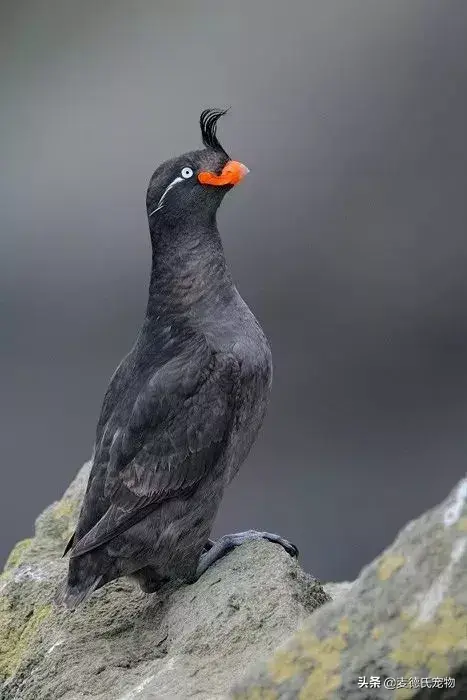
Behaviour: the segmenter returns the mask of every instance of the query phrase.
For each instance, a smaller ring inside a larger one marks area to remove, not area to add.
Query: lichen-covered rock
[[[295,561],[279,546],[264,542],[255,542],[238,548],[206,572],[196,584],[182,588],[163,599],[143,593],[128,580],[119,580],[98,591],[73,613],[54,606],[53,598],[57,584],[65,574],[68,561],[60,559],[64,546],[74,528],[89,471],[89,463],[81,471],[61,501],[50,506],[37,520],[35,537],[16,546],[0,579],[0,696],[2,700],[80,700],[88,697],[97,700],[183,700],[187,699],[216,700],[224,697],[232,683],[253,662],[268,655],[307,618],[313,609],[330,599],[317,581],[303,572]]]
[[[353,584],[352,582],[346,582],[332,583],[327,583],[322,585],[324,589],[331,599],[335,600],[344,596],[348,593]]]
[[[128,580],[119,580],[95,593],[89,601],[72,613],[52,604],[56,586],[66,573],[67,561],[59,558],[74,528],[89,472],[87,463],[62,498],[37,518],[35,536],[16,545],[0,578],[0,700],[188,700],[219,700],[228,696],[236,700],[384,700],[467,698],[467,479],[463,480],[442,505],[409,524],[386,552],[363,571],[356,583],[325,584],[324,589],[279,547],[262,541],[242,546],[216,564],[196,584],[182,588],[162,599],[144,594]],[[456,688],[425,689],[402,687],[384,688],[384,679],[427,678],[455,677]],[[370,682],[371,675],[380,679],[380,687],[359,687],[359,678]]]
[[[343,595],[315,612],[301,630],[234,688],[229,697],[238,700],[384,700],[467,698],[467,478],[462,480],[444,503],[408,525],[384,554],[363,570],[359,578]],[[444,684],[444,678],[455,678],[455,687],[430,687]],[[429,679],[420,689],[421,679]]]

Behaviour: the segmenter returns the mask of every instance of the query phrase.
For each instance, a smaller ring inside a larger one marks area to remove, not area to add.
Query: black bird
[[[132,575],[146,592],[193,581],[226,552],[248,540],[263,538],[281,544],[293,557],[297,555],[296,547],[277,535],[253,530],[224,536],[214,542],[208,538],[225,489],[248,454],[264,418],[272,380],[271,351],[261,327],[235,287],[227,267],[215,215],[224,195],[249,172],[243,164],[231,160],[216,136],[217,121],[227,110],[204,110],[199,119],[205,148],[184,154],[161,165],[152,176],[147,193],[147,208],[152,248],[152,267],[145,319],[134,346],[115,371],[107,390],[97,427],[92,467],[76,530],[65,551],[71,550],[68,575],[56,598],[72,609],[97,589],[116,578]]]

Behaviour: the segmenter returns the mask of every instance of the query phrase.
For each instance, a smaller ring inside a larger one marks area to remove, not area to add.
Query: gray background
[[[150,259],[145,200],[148,177],[162,160],[199,146],[198,116],[204,106],[233,106],[218,128],[228,152],[252,169],[246,181],[227,196],[218,219],[229,261],[240,290],[261,321],[271,341],[275,363],[275,384],[268,419],[257,445],[225,499],[216,526],[216,533],[254,527],[276,530],[299,545],[304,565],[322,579],[349,578],[395,536],[399,527],[442,498],[465,471],[467,447],[467,137],[467,6],[466,2],[343,0],[226,2],[45,0],[3,4],[0,17],[1,159],[0,185],[1,437],[0,554],[3,558],[16,540],[31,533],[34,516],[61,493],[90,452],[102,396],[115,365],[132,344],[144,314]]]

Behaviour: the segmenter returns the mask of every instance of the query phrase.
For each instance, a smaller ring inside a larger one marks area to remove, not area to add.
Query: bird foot
[[[269,541],[280,545],[293,557],[298,557],[298,551],[297,547],[277,534],[252,530],[248,530],[243,532],[228,534],[221,537],[217,541],[209,540],[206,544],[200,559],[194,580],[196,580],[213,564],[233,549],[247,542],[256,540],[265,539]]]

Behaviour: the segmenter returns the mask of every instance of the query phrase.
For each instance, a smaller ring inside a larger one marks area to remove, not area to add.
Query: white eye
[[[181,174],[183,178],[187,179],[193,176],[193,171],[190,167],[186,167],[182,169]]]

